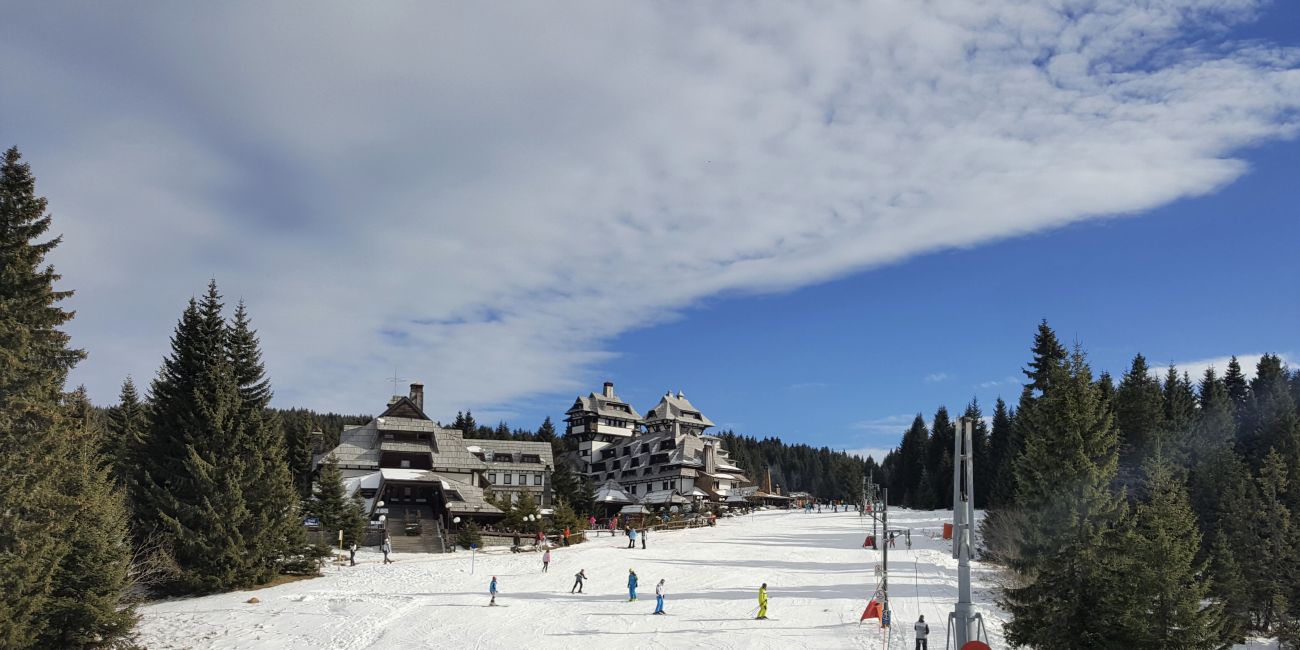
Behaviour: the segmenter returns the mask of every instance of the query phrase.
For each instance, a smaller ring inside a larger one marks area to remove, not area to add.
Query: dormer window
[[[540,464],[541,460],[540,456],[536,454],[525,454],[521,456],[521,463],[527,463]]]
[[[507,453],[502,453],[498,452],[493,454],[493,462],[502,463],[508,463],[513,462],[513,458],[511,454]]]

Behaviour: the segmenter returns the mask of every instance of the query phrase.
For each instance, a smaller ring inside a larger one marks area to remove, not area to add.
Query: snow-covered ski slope
[[[142,641],[152,650],[179,648],[263,648],[352,650],[414,648],[781,648],[912,648],[912,623],[923,613],[931,626],[930,648],[944,648],[946,619],[956,595],[956,564],[945,541],[928,537],[924,531],[938,532],[949,513],[891,510],[891,525],[913,529],[913,549],[907,550],[901,538],[890,552],[890,588],[895,626],[887,647],[878,621],[857,622],[874,589],[880,552],[861,548],[871,522],[852,513],[764,511],[752,516],[719,520],[718,527],[650,534],[648,548],[626,549],[627,538],[605,536],[575,547],[554,550],[549,573],[541,573],[541,553],[511,554],[503,549],[477,555],[472,576],[470,553],[395,556],[395,564],[382,565],[379,553],[361,551],[358,567],[328,568],[324,577],[259,590],[156,603],[143,608]],[[986,620],[993,647],[1002,648],[1002,614],[993,603],[993,570],[973,562],[974,601]],[[769,591],[769,621],[754,621],[758,587],[766,581]],[[666,616],[654,616],[654,585],[666,578]],[[628,603],[627,580],[629,568],[639,575],[639,601]],[[588,579],[584,594],[569,594],[576,571],[585,568]],[[489,607],[488,584],[494,574],[499,581],[498,607]]]

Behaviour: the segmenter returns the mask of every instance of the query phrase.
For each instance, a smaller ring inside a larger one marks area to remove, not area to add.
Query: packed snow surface
[[[871,521],[854,513],[765,511],[749,516],[719,519],[717,527],[649,533],[647,549],[627,549],[627,538],[604,535],[581,545],[553,550],[549,572],[542,573],[541,553],[510,554],[506,549],[438,555],[394,555],[395,564],[383,565],[379,552],[358,552],[358,567],[329,567],[323,577],[258,590],[160,602],[142,608],[141,641],[152,650],[183,648],[263,648],[348,650],[416,648],[782,648],[913,648],[912,625],[922,613],[931,627],[930,648],[944,648],[947,616],[956,598],[956,565],[949,542],[936,538],[949,513],[890,510],[890,525],[912,529],[912,550],[900,539],[889,554],[889,583],[894,626],[884,634],[878,620],[858,621],[876,586],[875,568],[882,553],[862,548]],[[984,617],[993,648],[1003,648],[1001,627],[1005,616],[992,601],[995,570],[972,561],[973,600]],[[770,620],[754,621],[759,585],[768,583]],[[666,580],[666,616],[654,616],[654,588],[661,578]],[[629,568],[639,575],[638,601],[629,603],[627,585]],[[579,568],[589,576],[583,594],[569,594]],[[488,607],[491,577],[498,577],[498,607]]]

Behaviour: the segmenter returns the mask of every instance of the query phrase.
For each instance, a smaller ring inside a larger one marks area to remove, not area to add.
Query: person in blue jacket
[[[629,544],[627,548],[631,549],[635,547],[637,536],[637,532],[635,528],[630,528],[628,532]]]
[[[491,580],[489,589],[491,596],[490,606],[495,606],[495,598],[497,594],[497,577],[493,576]]]
[[[633,601],[637,600],[636,590],[638,582],[637,576],[634,570],[630,569],[629,570],[628,588],[629,590],[629,601]]]

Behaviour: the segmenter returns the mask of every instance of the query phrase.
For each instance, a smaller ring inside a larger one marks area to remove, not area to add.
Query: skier
[[[655,611],[653,613],[657,615],[661,615],[665,614],[664,609],[664,588],[665,580],[661,579],[656,587],[656,600],[657,602]]]
[[[629,590],[629,602],[637,600],[636,590],[638,582],[638,578],[634,570],[630,569],[629,570],[628,588]]]
[[[629,544],[627,548],[631,549],[636,547],[635,546],[637,535],[637,531],[633,528],[629,528],[628,531]]]
[[[646,549],[646,542],[648,530],[647,528],[643,528],[640,533],[641,537],[641,546],[643,550]]]
[[[571,594],[575,592],[582,593],[584,581],[587,577],[585,574],[585,568],[576,573],[575,576],[575,583],[571,590]]]
[[[357,545],[354,540],[349,547],[349,554],[350,566],[356,566],[355,556],[357,549]]]
[[[915,650],[928,650],[927,638],[929,631],[928,625],[925,621],[924,616],[922,614],[914,625],[915,639]]]
[[[392,563],[393,561],[388,557],[392,551],[391,539],[385,535],[385,537],[381,547],[384,557],[384,564]]]
[[[610,532],[612,537],[616,536],[615,532],[617,524],[617,517],[609,519],[608,528]]]
[[[495,606],[495,598],[497,594],[497,579],[494,575],[490,583],[489,591],[491,595],[491,600],[489,604],[491,606]]]
[[[543,573],[548,572],[549,563],[551,560],[551,553],[549,549],[544,552],[542,559],[543,563]]]
[[[759,608],[758,614],[755,620],[767,620],[767,607],[768,599],[766,587],[766,583],[763,583],[760,588],[758,596]]]

